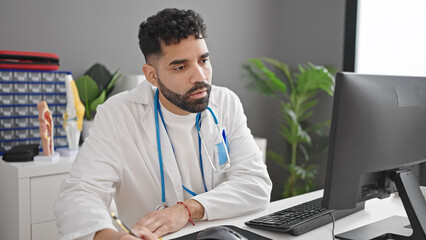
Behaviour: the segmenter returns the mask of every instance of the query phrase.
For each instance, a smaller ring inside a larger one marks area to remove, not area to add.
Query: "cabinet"
[[[33,240],[41,240],[58,239],[60,238],[53,213],[54,204],[62,181],[69,176],[68,174],[71,169],[74,158],[61,157],[59,161],[53,162],[36,162],[8,163],[0,159],[0,239]]]

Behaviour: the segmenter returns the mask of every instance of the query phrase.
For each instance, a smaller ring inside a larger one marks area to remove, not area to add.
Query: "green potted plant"
[[[87,70],[83,76],[79,78],[75,81],[79,94],[81,100],[85,105],[86,110],[85,117],[86,120],[91,120],[95,112],[98,105],[104,103],[108,96],[112,91],[115,84],[122,76],[118,69],[112,75],[109,71],[105,66],[99,63],[97,63]]]
[[[318,102],[318,92],[323,91],[332,96],[334,88],[334,77],[327,68],[310,63],[298,66],[298,72],[292,72],[287,63],[269,58],[251,58],[243,66],[249,77],[248,88],[274,98],[279,101],[281,108],[281,114],[282,122],[278,132],[285,139],[288,144],[289,150],[289,156],[284,156],[272,151],[267,151],[267,157],[276,162],[288,172],[288,177],[284,185],[282,196],[287,197],[296,195],[311,191],[314,187],[315,177],[318,171],[318,166],[309,162],[314,155],[326,150],[327,146],[318,147],[313,141],[313,135],[322,136],[327,135],[329,131],[325,131],[329,126],[330,122],[312,124],[308,122],[309,117],[314,113],[314,109]],[[280,78],[267,66],[272,66],[282,74],[284,78]]]
[[[85,104],[85,120],[83,126],[82,136],[83,140],[88,136],[88,130],[92,124],[92,120],[96,111],[97,106],[105,102],[109,95],[112,91],[116,83],[122,76],[118,69],[112,74],[109,71],[105,66],[99,63],[96,63],[85,72],[84,75],[79,78],[75,81],[81,101]]]

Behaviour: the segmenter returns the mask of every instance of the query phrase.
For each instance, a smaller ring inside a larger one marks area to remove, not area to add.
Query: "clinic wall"
[[[232,0],[199,1],[195,0],[166,1],[128,0],[124,1],[86,0],[65,1],[49,0],[6,0],[0,3],[0,50],[13,50],[49,52],[58,54],[61,62],[60,70],[71,71],[76,79],[95,62],[103,62],[112,72],[118,68],[122,73],[130,75],[142,73],[141,67],[145,62],[139,48],[137,36],[139,23],[149,16],[166,7],[191,8],[202,14],[208,27],[207,40],[213,67],[213,80],[215,84],[227,87],[238,94],[244,106],[250,128],[255,136],[268,138],[268,148],[277,151],[282,150],[282,139],[277,133],[279,114],[278,104],[271,99],[246,89],[243,71],[241,65],[247,58],[264,56],[276,58],[287,61],[292,66],[309,61],[319,64],[331,64],[337,68],[341,68],[343,45],[344,0]],[[276,170],[275,164],[268,161],[268,168],[274,182],[273,199],[279,199],[283,180],[282,173]],[[319,107],[315,119],[322,120],[331,117],[331,98],[324,97],[323,103]]]
[[[279,35],[280,42],[278,46],[279,55],[280,59],[285,61],[294,68],[299,64],[304,64],[310,62],[320,65],[328,65],[332,66],[338,70],[342,70],[343,62],[344,38],[345,0],[292,0],[290,1],[280,1],[278,8],[283,12],[275,17],[281,22],[277,31]],[[311,121],[316,122],[323,122],[331,119],[332,107],[333,98],[325,94],[321,93],[319,103],[315,110],[315,114],[311,117]],[[272,162],[268,162],[268,167],[274,186],[272,194],[272,199],[279,199],[282,191],[284,180],[286,177],[281,174],[276,164]],[[325,165],[327,158],[325,153],[318,158],[313,160],[319,167],[319,172],[316,183],[318,188],[323,188],[325,176]],[[268,148],[281,152],[285,151],[282,142],[282,137],[276,133],[268,138]],[[280,113],[277,106],[275,106],[275,116],[270,114],[268,116],[276,119]],[[278,121],[275,120],[273,129],[278,129],[279,125]]]
[[[271,100],[264,97],[259,97],[257,93],[247,91],[243,80],[241,63],[249,57],[264,56],[278,56],[277,46],[280,46],[276,31],[280,23],[273,16],[277,16],[281,13],[277,8],[281,0],[268,0],[266,4],[263,0],[238,0],[228,1],[224,0],[206,1],[187,0],[173,1],[158,1],[128,0],[124,2],[116,1],[93,0],[89,1],[80,0],[68,1],[46,0],[7,0],[1,3],[0,12],[0,49],[31,51],[52,52],[59,55],[61,63],[60,70],[72,71],[75,78],[80,77],[94,62],[100,62],[104,64],[112,71],[118,68],[125,74],[142,74],[141,66],[145,61],[139,48],[137,36],[139,23],[143,20],[166,7],[191,8],[202,14],[208,27],[208,36],[207,41],[211,55],[213,70],[213,83],[228,87],[237,93],[241,98],[249,119],[249,124],[255,135],[262,137],[268,137],[273,130],[271,125],[276,119],[262,117],[268,113],[266,106],[270,106]]]

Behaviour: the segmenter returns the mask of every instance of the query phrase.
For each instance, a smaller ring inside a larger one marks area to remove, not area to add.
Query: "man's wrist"
[[[203,218],[204,214],[204,209],[203,205],[194,199],[188,199],[183,202],[188,208],[191,214],[191,218],[195,220],[199,220]]]

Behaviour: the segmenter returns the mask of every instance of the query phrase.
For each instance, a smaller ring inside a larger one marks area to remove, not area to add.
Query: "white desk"
[[[273,202],[264,210],[256,213],[224,220],[220,220],[196,222],[194,227],[189,224],[178,232],[166,236],[162,239],[171,239],[204,229],[208,227],[220,225],[233,225],[259,234],[270,238],[279,240],[292,239],[302,240],[325,239],[332,239],[331,235],[332,223],[328,224],[304,234],[296,237],[288,234],[262,230],[246,226],[243,222],[289,207],[320,197],[322,197],[323,193],[322,189],[317,191],[302,195]],[[381,220],[394,215],[404,216],[407,217],[401,201],[398,196],[392,195],[391,197],[382,200],[376,199],[367,201],[365,205],[365,209],[343,218],[336,221],[335,230],[335,234],[338,234],[371,223]]]
[[[73,158],[62,157],[58,162],[38,162],[8,163],[0,160],[0,216],[4,216],[0,220],[0,239],[35,240],[58,239],[59,237],[55,223],[55,219],[52,211],[54,202],[57,196],[60,184],[68,175],[73,163]],[[206,221],[198,222],[193,226],[189,224],[181,230],[175,233],[167,235],[162,239],[170,239],[198,231],[211,226],[224,225],[233,225],[273,239],[295,239],[299,240],[326,239],[331,239],[331,232],[332,224],[329,224],[297,237],[283,233],[272,232],[253,228],[245,226],[244,222],[289,207],[317,198],[322,196],[323,190],[310,193],[270,203],[267,209],[259,212],[225,220]],[[365,206],[365,210],[360,211],[337,221],[335,232],[337,234],[395,215],[406,216],[399,197],[393,196],[383,200],[376,199],[368,201]]]

